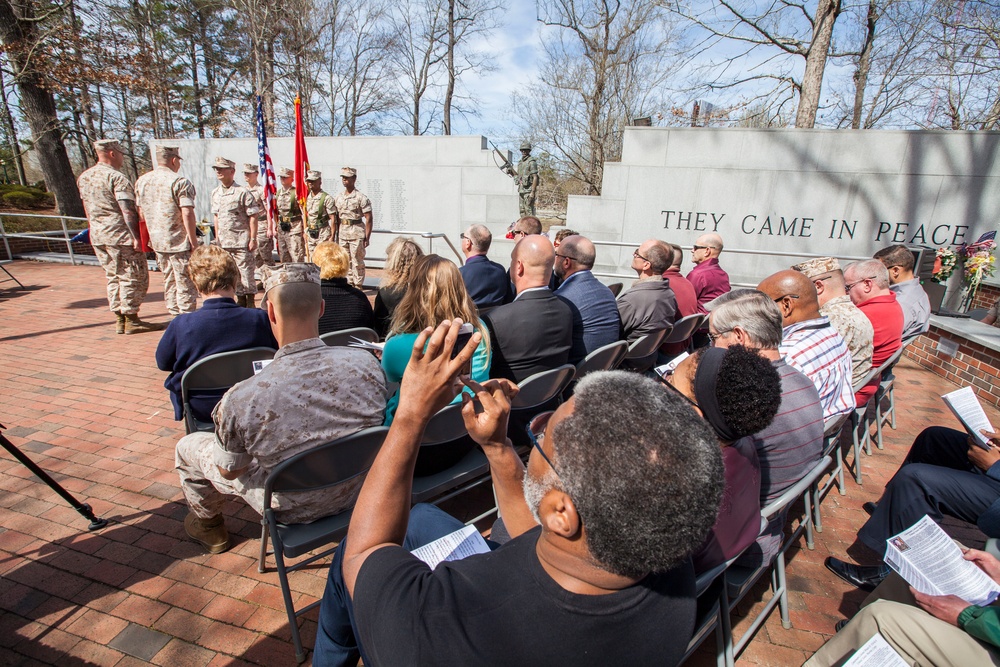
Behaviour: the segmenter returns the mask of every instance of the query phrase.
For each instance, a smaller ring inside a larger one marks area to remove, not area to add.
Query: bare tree
[[[445,49],[445,69],[447,77],[442,113],[443,134],[448,135],[452,134],[452,110],[456,107],[457,87],[460,77],[467,72],[481,72],[490,71],[495,68],[492,54],[474,50],[468,47],[474,38],[488,36],[497,28],[500,14],[505,8],[501,0],[447,0],[446,30],[444,35]]]
[[[425,133],[435,117],[433,110],[429,114],[425,99],[437,76],[439,67],[448,54],[447,43],[447,3],[452,0],[426,0],[424,4],[404,3],[390,14],[389,20],[393,31],[399,36],[393,55],[400,77],[401,95],[408,100],[408,105],[404,110],[403,116],[407,121],[407,130],[415,136]]]

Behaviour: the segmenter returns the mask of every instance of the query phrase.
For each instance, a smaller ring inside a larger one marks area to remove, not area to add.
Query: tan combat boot
[[[229,536],[224,523],[224,518],[222,514],[209,519],[202,519],[189,512],[184,521],[185,533],[195,541],[199,543],[211,554],[216,554],[224,552],[230,548]]]
[[[166,325],[155,323],[151,323],[140,320],[137,313],[123,315],[125,319],[124,332],[126,335],[163,330]]]
[[[116,312],[116,334],[125,334],[126,318],[125,314],[120,312]]]
[[[245,300],[244,305],[247,308],[256,308],[255,301],[255,295],[249,294],[244,297]]]

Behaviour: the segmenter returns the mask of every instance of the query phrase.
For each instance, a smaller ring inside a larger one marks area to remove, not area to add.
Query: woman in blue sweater
[[[182,420],[181,379],[187,368],[203,358],[216,353],[259,347],[278,348],[277,343],[272,333],[266,312],[260,309],[239,307],[235,300],[236,288],[240,279],[240,273],[235,261],[229,253],[217,246],[199,246],[192,254],[188,266],[189,274],[203,300],[201,310],[179,315],[170,322],[157,347],[156,360],[158,369],[171,372],[163,385],[169,390],[176,420]],[[200,421],[211,421],[213,409],[225,392],[207,392],[190,395],[193,416]]]

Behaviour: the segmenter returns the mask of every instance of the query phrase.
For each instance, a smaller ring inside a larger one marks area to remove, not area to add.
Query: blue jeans
[[[334,555],[321,605],[312,665],[316,667],[355,667],[365,651],[358,643],[353,606],[345,585],[342,569],[345,540],[339,546]],[[411,510],[406,534],[402,547],[408,550],[413,550],[464,527],[463,523],[434,506],[427,504],[417,504]]]

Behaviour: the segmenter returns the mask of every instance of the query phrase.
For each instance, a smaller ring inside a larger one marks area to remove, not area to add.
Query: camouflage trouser
[[[292,226],[292,230],[288,232],[284,232],[278,228],[276,241],[278,246],[279,262],[284,263],[291,262],[300,263],[305,261],[305,245],[302,236],[302,222],[297,222]]]
[[[531,216],[535,216],[535,199],[530,190],[525,192],[519,192],[519,211],[521,217]]]
[[[224,248],[234,259],[239,270],[240,276],[240,282],[235,289],[238,296],[257,294],[256,281],[254,275],[256,267],[256,253],[252,253],[245,249],[231,248]]]
[[[313,238],[309,233],[309,229],[306,230],[307,248],[307,253],[304,262],[311,262],[314,250],[319,243],[332,240],[332,231],[329,225],[325,225],[318,230],[318,238]]]
[[[275,239],[267,237],[267,221],[265,213],[260,213],[263,218],[263,223],[258,225],[258,231],[257,236],[258,248],[256,252],[255,263],[257,268],[265,265],[270,266],[274,266],[273,252],[275,244]]]
[[[93,245],[98,260],[105,271],[107,282],[107,292],[110,311],[117,313],[132,314],[137,313],[147,293],[149,284],[147,260],[144,253],[137,251],[130,245]]]
[[[349,284],[362,290],[366,269],[364,259],[366,254],[365,241],[365,224],[362,222],[354,224],[341,224],[339,234],[339,243],[348,253],[350,261],[347,277]]]
[[[192,251],[184,251],[173,253],[166,253],[156,252],[157,263],[163,276],[163,287],[164,299],[168,312],[175,316],[183,313],[194,312],[197,307],[198,292],[189,276],[187,267]]]

